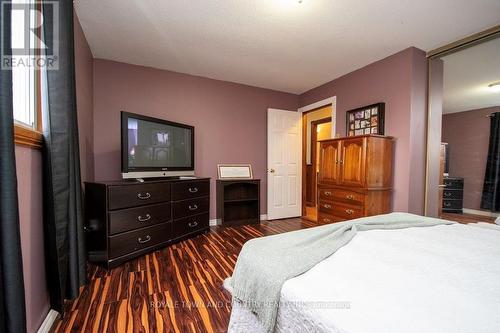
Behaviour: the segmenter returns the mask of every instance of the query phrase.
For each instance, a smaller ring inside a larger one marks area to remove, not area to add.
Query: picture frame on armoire
[[[346,132],[347,136],[354,136],[368,134],[373,134],[384,135],[384,125],[385,107],[385,103],[378,103],[351,110],[346,112]]]

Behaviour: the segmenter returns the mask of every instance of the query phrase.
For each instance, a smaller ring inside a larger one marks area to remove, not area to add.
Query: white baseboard
[[[210,219],[209,222],[209,226],[215,226],[220,225],[220,219]]]
[[[221,220],[219,219],[210,219],[209,222],[209,226],[214,226],[221,225]],[[267,214],[261,214],[260,216],[260,220],[263,221],[267,220]]]
[[[496,213],[487,211],[477,210],[473,209],[463,208],[463,212],[467,214],[470,214],[484,216],[492,217],[496,218],[496,217],[500,216],[500,213]]]
[[[52,331],[52,327],[54,324],[55,320],[59,317],[59,313],[55,310],[51,309],[48,313],[43,322],[37,331],[37,333],[48,333]]]

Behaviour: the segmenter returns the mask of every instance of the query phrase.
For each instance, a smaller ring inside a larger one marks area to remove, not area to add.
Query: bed
[[[305,273],[286,281],[281,290],[281,297],[275,328],[277,332],[341,332],[345,333],[378,332],[396,333],[449,332],[485,332],[500,333],[500,226],[490,226],[451,224],[422,228],[410,228],[398,230],[373,230],[360,232],[346,245]],[[228,332],[264,332],[256,317],[239,303],[234,302]]]

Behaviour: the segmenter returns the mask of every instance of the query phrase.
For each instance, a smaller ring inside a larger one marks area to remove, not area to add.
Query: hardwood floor
[[[252,238],[316,226],[313,222],[300,219],[288,219],[235,227],[213,227],[210,232],[170,246],[126,263],[109,271],[97,266],[88,265],[88,284],[82,287],[80,296],[76,300],[67,303],[64,318],[56,323],[55,332],[183,332],[226,332],[231,309],[231,297],[222,287],[223,280],[231,275],[238,255],[244,242]]]
[[[441,218],[465,224],[470,223],[484,222],[489,223],[494,223],[495,219],[495,218],[486,216],[467,214],[459,214],[445,213],[441,213]]]

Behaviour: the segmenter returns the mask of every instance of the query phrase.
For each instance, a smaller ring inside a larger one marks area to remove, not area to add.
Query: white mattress
[[[500,333],[500,231],[484,228],[456,224],[431,227],[396,230],[376,230],[359,232],[350,243],[304,274],[285,282],[281,292],[281,302],[289,306],[280,306],[278,311],[277,332],[343,332],[352,333],[371,332],[398,333],[447,332]],[[234,303],[229,326],[229,332],[262,332],[256,317],[238,304]]]

